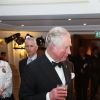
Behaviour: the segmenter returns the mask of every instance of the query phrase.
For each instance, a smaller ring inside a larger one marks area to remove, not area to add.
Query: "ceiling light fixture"
[[[71,21],[73,19],[68,19],[68,21]]]
[[[2,21],[3,20],[0,20],[0,24]]]
[[[84,26],[88,25],[86,24],[88,23],[83,23]]]
[[[26,26],[22,24],[21,26]]]

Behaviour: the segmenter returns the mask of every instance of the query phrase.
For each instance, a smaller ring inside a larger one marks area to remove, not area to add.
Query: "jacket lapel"
[[[65,62],[67,63],[64,63],[63,69],[65,77],[66,83],[66,84],[70,84],[69,83],[71,79],[71,73],[69,69],[70,66],[69,63]]]
[[[52,64],[47,58],[45,55],[44,60],[43,62],[45,62],[47,66],[43,66],[45,74],[47,74],[48,79],[56,85],[58,84],[62,84],[62,83],[57,73]],[[43,65],[44,65],[45,64],[43,64]]]

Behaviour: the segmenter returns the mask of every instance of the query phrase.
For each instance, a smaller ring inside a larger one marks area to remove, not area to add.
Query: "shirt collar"
[[[30,58],[32,59],[32,61],[36,59],[37,58],[37,54],[36,54],[31,57],[27,57]]]
[[[54,62],[55,62],[50,56],[47,51],[46,49],[45,54],[47,58],[48,58],[51,63]]]

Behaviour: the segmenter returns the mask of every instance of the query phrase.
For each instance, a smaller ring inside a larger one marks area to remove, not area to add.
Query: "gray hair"
[[[47,46],[51,44],[52,43],[59,47],[62,43],[62,41],[61,37],[64,36],[64,35],[69,33],[65,28],[61,27],[55,27],[51,29],[48,33],[46,37],[46,42]]]
[[[27,41],[31,41],[36,45],[37,45],[36,38],[28,36],[27,36],[25,40],[25,43]]]

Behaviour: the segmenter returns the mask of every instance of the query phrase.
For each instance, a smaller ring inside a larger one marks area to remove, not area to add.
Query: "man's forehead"
[[[68,46],[72,46],[70,35],[69,35],[65,37],[64,36],[65,41],[65,45]]]
[[[26,44],[30,44],[34,45],[35,43],[31,40],[26,40],[25,42],[25,46]]]

